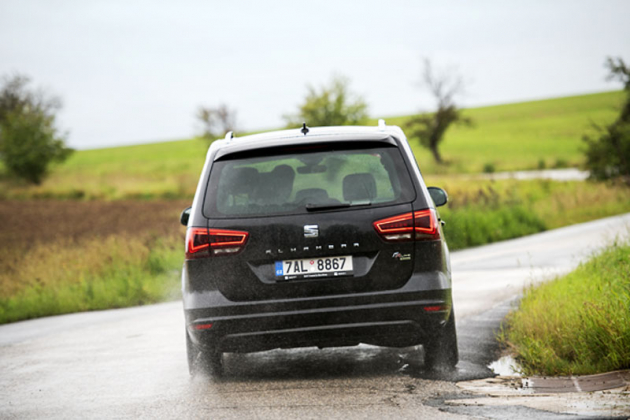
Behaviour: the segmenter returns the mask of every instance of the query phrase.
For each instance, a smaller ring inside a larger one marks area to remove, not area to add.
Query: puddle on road
[[[399,352],[399,365],[398,373],[419,379],[434,380],[452,382],[466,381],[487,378],[494,376],[493,372],[485,366],[463,358],[461,358],[455,369],[433,370],[425,368],[424,363],[424,350],[419,346],[420,350],[409,352]]]

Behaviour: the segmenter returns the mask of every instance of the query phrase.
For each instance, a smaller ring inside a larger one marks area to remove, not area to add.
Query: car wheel
[[[429,342],[424,345],[425,353],[425,368],[432,370],[451,370],[455,368],[459,360],[455,322],[455,317],[452,310],[449,319],[446,324],[439,333],[432,337]]]
[[[189,372],[192,377],[199,373],[203,373],[209,376],[217,378],[222,377],[223,373],[222,353],[216,349],[212,348],[201,348],[193,343],[187,332],[186,335],[186,343]]]

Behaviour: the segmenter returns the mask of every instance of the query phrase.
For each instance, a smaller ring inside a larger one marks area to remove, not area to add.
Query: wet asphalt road
[[[582,418],[573,416],[563,416],[517,407],[487,410],[446,407],[443,399],[466,398],[453,382],[493,375],[485,366],[498,355],[493,333],[525,285],[569,271],[596,249],[619,234],[627,236],[630,230],[630,214],[620,216],[452,254],[455,302],[461,360],[455,373],[443,374],[422,371],[422,352],[412,349],[388,349],[368,346],[319,350],[313,348],[242,355],[230,354],[225,359],[228,378],[220,381],[204,377],[190,378],[187,372],[181,302],[175,302],[143,307],[53,317],[0,326],[0,418],[284,418],[472,418]]]

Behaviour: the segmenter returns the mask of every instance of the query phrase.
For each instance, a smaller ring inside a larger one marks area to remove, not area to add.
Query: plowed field
[[[182,235],[182,243],[185,228],[179,224],[179,215],[182,210],[191,205],[189,201],[182,200],[170,201],[88,201],[84,202],[70,201],[36,200],[38,201],[0,201],[0,269],[4,251],[10,248],[26,250],[33,246],[53,242],[76,243],[86,239],[102,238],[113,235],[126,235],[142,237],[148,235],[163,236]]]

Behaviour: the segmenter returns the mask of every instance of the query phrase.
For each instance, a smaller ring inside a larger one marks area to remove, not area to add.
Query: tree
[[[438,76],[434,74],[430,61],[426,58],[424,61],[423,84],[427,86],[437,103],[437,110],[431,114],[421,113],[410,118],[405,125],[410,138],[416,140],[431,151],[436,162],[444,163],[438,149],[439,144],[443,141],[445,132],[452,124],[457,123],[471,125],[471,119],[462,115],[461,111],[454,102],[454,97],[462,91],[463,87],[462,79],[458,76],[454,78],[449,74],[445,74]]]
[[[309,84],[308,88],[308,92],[304,101],[299,107],[298,113],[294,115],[287,115],[283,116],[289,128],[301,126],[304,122],[310,126],[360,125],[366,122],[368,118],[367,110],[368,106],[362,98],[354,94],[349,91],[349,79],[342,76],[334,76],[329,85],[322,85],[319,90]]]
[[[625,63],[621,57],[617,57],[616,62],[614,58],[608,57],[604,66],[609,69],[610,73],[607,77],[607,80],[618,80],[623,83],[626,94],[626,100],[617,121],[626,122],[630,122],[630,68]]]
[[[203,125],[203,130],[202,137],[210,141],[223,137],[230,131],[235,131],[236,127],[236,112],[228,108],[224,103],[215,108],[211,108],[200,106],[197,112],[197,117]]]
[[[618,80],[623,83],[626,97],[619,116],[613,123],[605,127],[595,126],[599,133],[598,137],[584,136],[583,139],[587,145],[586,153],[586,166],[590,173],[590,178],[597,180],[604,180],[618,178],[630,186],[630,69],[621,58],[615,59],[608,57],[605,64],[609,71],[608,80]]]
[[[55,125],[56,111],[62,106],[59,98],[55,96],[47,96],[42,90],[34,90],[27,88],[30,80],[26,75],[14,75],[9,77],[4,76],[3,85],[0,91],[0,158],[3,162],[7,172],[16,177],[22,178],[32,183],[40,184],[49,172],[50,163],[64,161],[71,154],[73,150],[65,146],[65,137],[59,133]]]

